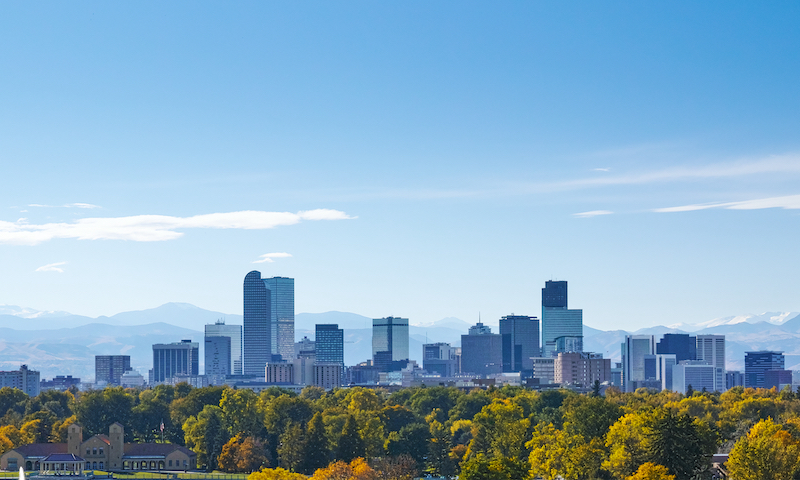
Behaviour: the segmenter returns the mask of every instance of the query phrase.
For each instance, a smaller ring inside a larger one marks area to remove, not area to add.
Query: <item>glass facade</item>
[[[555,356],[560,351],[584,351],[582,342],[583,334],[582,309],[568,309],[567,296],[567,281],[547,281],[545,286],[542,290],[542,340],[541,344],[543,356]],[[561,337],[573,339],[567,343],[569,350],[558,350],[557,339]]]
[[[272,331],[270,318],[271,304],[270,292],[262,279],[260,271],[250,271],[244,279],[243,292],[244,296],[243,301],[244,310],[243,315],[243,375],[251,375],[264,376],[266,364],[271,360]]]
[[[205,335],[205,347],[204,351],[205,371],[206,375],[231,375],[231,338],[226,336],[211,336]]]
[[[131,370],[129,355],[97,355],[95,358],[95,382],[106,382],[109,386],[114,385],[121,385],[121,379],[123,374],[127,371]]]
[[[539,321],[537,317],[514,315],[501,317],[499,326],[502,337],[502,356],[503,372],[519,372],[523,370],[533,370],[532,358],[540,356],[539,339]]]
[[[409,323],[407,318],[391,317],[386,317],[379,319],[373,319],[373,327],[372,344],[373,358],[380,353],[384,353],[384,355],[379,355],[382,359],[389,358],[393,361],[405,360],[409,358]]]
[[[764,388],[765,384],[765,372],[771,370],[784,370],[785,359],[782,352],[770,351],[757,351],[755,352],[746,352],[745,359],[745,387],[760,388]]]
[[[294,348],[295,338],[294,329],[295,325],[294,296],[294,279],[285,277],[275,277],[262,280],[270,293],[271,353],[281,355],[284,360],[290,360],[294,358]]]
[[[317,324],[315,327],[315,343],[316,361],[320,363],[331,363],[344,364],[344,350],[343,329],[338,328],[338,324]]]
[[[678,362],[685,360],[697,360],[696,344],[697,346],[696,338],[687,334],[678,334],[666,333],[656,346],[656,353],[661,354],[674,354]]]
[[[226,325],[223,321],[219,321],[214,324],[209,324],[205,325],[205,337],[213,337],[224,336],[230,338],[230,352],[231,360],[229,370],[231,374],[238,375],[242,375],[242,325]]]
[[[655,345],[654,337],[651,335],[629,335],[625,337],[625,343],[621,344],[622,350],[623,369],[622,380],[624,387],[624,391],[629,392],[635,391],[637,387],[637,383],[647,380],[645,364],[645,357],[654,355]]]
[[[162,383],[171,378],[177,375],[199,375],[199,344],[189,340],[168,344],[153,344],[153,381],[156,383]]]

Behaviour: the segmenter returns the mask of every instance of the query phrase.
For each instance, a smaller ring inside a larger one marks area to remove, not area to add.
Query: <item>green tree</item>
[[[323,421],[323,415],[320,413],[316,413],[308,424],[307,431],[304,444],[305,458],[303,463],[304,473],[310,474],[318,469],[326,466],[330,461],[330,451]]]
[[[437,415],[433,414],[428,417],[430,439],[428,446],[427,466],[426,471],[432,475],[449,477],[453,475],[455,470],[450,456],[450,452],[452,440],[450,432],[443,424],[436,419]]]
[[[305,454],[304,450],[305,444],[302,425],[292,422],[287,425],[279,439],[279,444],[277,448],[278,458],[281,466],[292,472],[302,471]]]
[[[505,457],[495,457],[490,459],[481,453],[464,462],[459,478],[462,480],[525,480],[528,476],[528,463],[520,459]]]
[[[365,449],[363,442],[358,430],[355,419],[352,415],[348,415],[345,424],[338,442],[338,446],[336,454],[336,458],[343,461],[349,462],[359,457],[363,457]]]
[[[387,455],[392,456],[407,455],[414,459],[420,467],[424,463],[424,458],[428,452],[428,446],[429,430],[427,425],[418,423],[414,423],[404,427],[398,432],[391,432],[387,438],[385,447]]]
[[[223,413],[219,407],[207,404],[197,417],[190,417],[183,426],[185,437],[186,446],[197,453],[199,465],[205,465],[208,471],[214,470],[217,466],[217,459],[228,439],[226,431],[223,427]]]
[[[107,434],[109,426],[116,421],[125,426],[131,425],[132,411],[135,400],[132,394],[121,387],[106,387],[108,388],[83,393],[76,405],[75,412],[78,418],[78,423],[84,428],[84,437],[100,434]],[[133,433],[129,427],[125,432],[125,439],[128,443],[133,440]]]
[[[688,479],[694,476],[695,472],[706,470],[710,467],[710,457],[714,453],[716,445],[712,434],[702,423],[685,414],[677,415],[668,410],[658,410],[651,426],[645,433],[645,448],[647,455],[647,460],[653,463],[665,466],[680,480]]]

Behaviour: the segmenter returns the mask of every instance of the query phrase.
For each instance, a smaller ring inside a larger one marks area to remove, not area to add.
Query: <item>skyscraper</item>
[[[222,319],[215,323],[205,325],[205,337],[213,336],[212,337],[224,336],[230,338],[230,353],[231,361],[229,369],[230,374],[237,375],[242,375],[242,325],[226,325]]]
[[[343,329],[338,328],[338,324],[317,324],[315,327],[315,344],[316,362],[321,363],[334,363],[343,365],[344,361],[343,357],[344,351]]]
[[[108,386],[121,385],[121,377],[127,371],[131,370],[129,355],[95,355],[95,383],[105,382]]]
[[[204,357],[205,363],[205,375],[231,375],[231,338],[227,336],[211,336],[205,335]]]
[[[182,341],[169,344],[155,344],[152,346],[153,350],[153,383],[161,383],[177,375],[199,375],[199,344],[190,340],[182,340]]]
[[[545,286],[542,290],[542,356],[554,356],[560,351],[583,351],[583,334],[582,309],[568,309],[567,294],[567,281],[547,281]]]
[[[373,319],[372,345],[373,359],[373,363],[380,368],[386,369],[393,362],[409,359],[409,324],[407,318],[391,317],[385,317],[378,319]]]
[[[718,391],[722,392],[726,390],[725,374],[726,370],[725,335],[697,335],[696,340],[696,356],[698,361],[704,361],[715,368],[714,391]]]
[[[765,384],[765,372],[773,370],[783,370],[785,363],[783,352],[769,351],[755,351],[753,352],[746,352],[745,359],[745,387],[760,388],[764,388]]]
[[[469,328],[469,334],[461,336],[462,349],[461,372],[482,375],[487,375],[501,373],[503,369],[502,335],[491,333],[491,328],[478,322],[477,328]]]
[[[295,324],[294,297],[294,279],[285,277],[273,277],[262,280],[270,293],[270,305],[271,353],[281,355],[284,360],[291,360],[294,356],[294,328]]]
[[[533,366],[532,357],[540,357],[539,338],[539,320],[535,317],[515,315],[509,315],[500,318],[500,333],[502,337],[502,358],[503,372],[519,372],[523,370],[532,370]]]
[[[697,342],[696,337],[685,334],[680,334],[666,333],[656,346],[656,354],[674,354],[676,362],[687,360],[697,360],[697,354],[696,350]]]
[[[259,271],[251,271],[245,276],[243,289],[244,293],[243,303],[244,307],[243,318],[243,374],[260,376],[264,375],[266,365],[271,359],[272,332],[271,323],[271,295]]]
[[[646,356],[654,356],[655,344],[653,335],[626,335],[625,342],[621,345],[622,349],[623,370],[622,379],[625,392],[633,392],[647,380],[648,380],[645,362]],[[654,357],[653,364],[652,380],[655,381],[657,364]]]

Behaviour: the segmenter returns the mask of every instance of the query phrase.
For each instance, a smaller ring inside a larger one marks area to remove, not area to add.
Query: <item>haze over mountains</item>
[[[56,375],[73,375],[89,382],[94,376],[94,355],[111,354],[131,354],[131,366],[146,376],[152,365],[152,344],[172,342],[189,339],[200,343],[201,374],[203,370],[203,325],[223,319],[230,324],[242,324],[242,316],[210,311],[185,303],[169,303],[156,308],[93,318],[62,312],[45,312],[9,305],[0,305],[0,370],[15,370],[23,363],[41,372],[43,378],[49,379]],[[729,370],[743,369],[744,351],[763,349],[785,351],[787,369],[800,369],[800,317],[797,312],[768,312],[757,315],[742,315],[711,320],[698,325],[654,326],[631,332],[620,330],[604,331],[584,326],[584,350],[602,353],[613,361],[620,361],[620,345],[626,334],[652,334],[658,336],[668,333],[725,334],[727,341],[727,366]],[[371,357],[371,318],[348,312],[327,312],[323,313],[300,313],[296,315],[296,338],[314,338],[314,325],[320,323],[336,323],[345,330],[345,363],[350,366]],[[422,344],[426,342],[447,342],[457,346],[471,323],[451,316],[433,323],[410,326],[410,357],[421,364]]]

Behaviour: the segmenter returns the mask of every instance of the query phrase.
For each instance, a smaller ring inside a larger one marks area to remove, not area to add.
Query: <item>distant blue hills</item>
[[[133,368],[146,376],[152,365],[152,344],[173,342],[188,339],[201,343],[201,373],[203,357],[203,325],[223,319],[229,324],[242,324],[242,316],[210,311],[185,303],[169,303],[156,308],[93,318],[61,312],[43,312],[7,305],[0,305],[0,370],[13,370],[24,364],[41,372],[43,378],[49,379],[57,375],[72,375],[89,381],[94,378],[94,355],[130,354]],[[604,331],[584,326],[584,350],[601,353],[615,361],[620,360],[620,344],[627,333],[659,335],[666,333],[723,334],[727,337],[727,369],[743,369],[744,351],[765,349],[783,351],[787,354],[786,368],[800,370],[800,315],[791,312],[740,316],[714,320],[698,325],[657,326],[630,332],[620,330]],[[314,337],[314,325],[320,323],[335,323],[345,330],[345,362],[350,366],[371,357],[371,318],[352,313],[334,311],[322,313],[300,313],[296,315],[296,338]],[[426,342],[448,342],[455,346],[460,345],[460,336],[466,333],[470,323],[452,316],[430,324],[410,326],[410,358],[421,363],[422,344]]]

